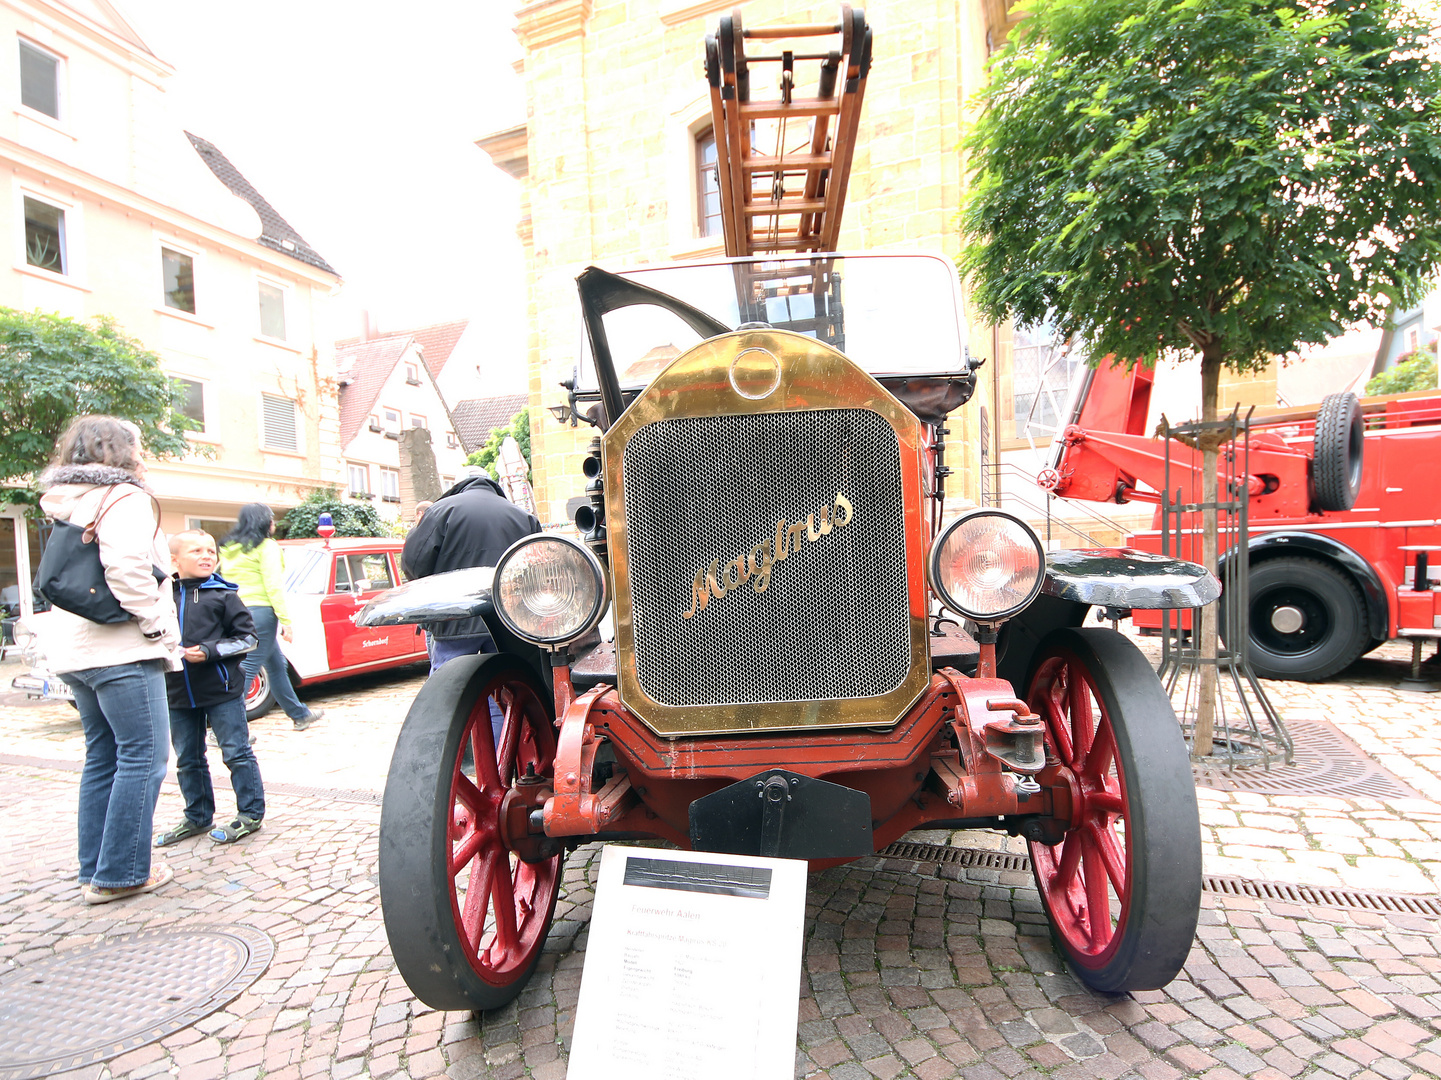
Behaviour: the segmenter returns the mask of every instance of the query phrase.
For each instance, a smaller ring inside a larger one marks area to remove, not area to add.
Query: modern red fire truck
[[[1373,398],[1334,393],[1318,407],[1256,411],[1251,421],[1248,458],[1238,457],[1249,493],[1250,661],[1257,676],[1312,681],[1329,678],[1375,647],[1394,638],[1441,638],[1441,593],[1430,566],[1441,546],[1441,392],[1433,390]],[[1201,502],[1201,453],[1169,439],[1169,484],[1166,473],[1167,442],[1146,429],[1155,372],[1103,362],[1087,374],[1039,484],[1066,499],[1158,505],[1152,529],[1134,534],[1129,543],[1142,550],[1161,552],[1161,489],[1169,487],[1173,502]],[[1179,556],[1200,560],[1200,513],[1182,513]],[[1160,611],[1135,611],[1132,619],[1141,628],[1160,627]],[[1234,544],[1222,539],[1222,560],[1234,557]],[[1244,448],[1227,445],[1220,453],[1246,454]]]

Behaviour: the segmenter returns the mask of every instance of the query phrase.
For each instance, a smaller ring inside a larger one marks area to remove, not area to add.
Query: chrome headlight
[[[605,574],[596,556],[581,544],[564,536],[538,533],[519,540],[507,550],[496,565],[492,589],[496,609],[503,623],[520,638],[543,646],[558,647],[581,637],[595,627],[605,611],[607,594]]]
[[[1042,587],[1046,566],[1044,550],[1034,530],[1012,515],[998,510],[982,509],[969,512],[951,524],[932,547],[928,568],[931,585],[946,607],[975,622],[996,622],[1016,614],[1030,604]]]

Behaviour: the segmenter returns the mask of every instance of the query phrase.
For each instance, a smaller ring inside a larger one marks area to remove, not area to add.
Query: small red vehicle
[[[1248,462],[1250,591],[1248,652],[1252,669],[1261,677],[1313,681],[1332,677],[1363,654],[1393,638],[1441,638],[1441,597],[1428,553],[1441,551],[1441,485],[1435,476],[1441,457],[1441,393],[1433,390],[1359,400],[1349,394],[1332,395],[1317,408],[1257,411],[1252,419]],[[1129,371],[1103,363],[1087,374],[1042,482],[1060,497],[1093,501],[1158,503],[1166,479],[1166,444],[1145,430],[1154,374],[1137,366]],[[1170,487],[1183,503],[1201,501],[1201,454],[1173,440],[1170,445]],[[1200,558],[1200,514],[1183,515],[1181,557]],[[1135,548],[1161,552],[1159,505],[1153,529],[1129,538]],[[1131,618],[1141,628],[1159,628],[1159,612],[1138,610]]]
[[[292,683],[301,687],[363,673],[415,664],[428,659],[425,636],[418,625],[371,630],[356,626],[351,618],[362,605],[401,582],[400,557],[403,541],[397,538],[336,538],[328,540],[281,541],[285,562],[285,589],[293,640],[279,639]],[[262,668],[246,691],[247,718],[254,720],[269,711],[274,701],[267,673]]]
[[[1106,992],[1159,987],[1174,978],[1190,950],[1200,902],[1201,843],[1190,761],[1167,696],[1141,652],[1112,629],[1078,627],[1092,604],[1192,606],[1220,594],[1217,580],[1195,564],[1127,550],[1051,554],[1024,522],[994,509],[942,515],[944,420],[974,389],[963,345],[955,268],[943,257],[815,255],[651,267],[620,276],[590,268],[578,280],[590,347],[575,389],[601,429],[580,479],[593,500],[576,515],[583,543],[552,533],[523,538],[496,565],[416,580],[364,606],[356,623],[373,629],[483,615],[500,651],[448,662],[421,689],[398,738],[382,806],[378,873],[385,924],[397,965],[415,995],[437,1009],[493,1009],[514,998],[540,959],[569,847],[597,840],[658,838],[689,849],[802,859],[824,867],[874,853],[916,827],[998,829],[1028,840],[1039,892],[1062,950],[1085,982]],[[614,605],[615,643],[591,633],[608,605]]]

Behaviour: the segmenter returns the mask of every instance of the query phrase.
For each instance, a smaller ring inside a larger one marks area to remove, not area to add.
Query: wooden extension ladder
[[[716,33],[706,38],[706,71],[711,93],[720,199],[726,252],[732,257],[783,252],[830,252],[836,249],[872,46],[871,32],[861,11],[843,4],[838,24],[785,25],[745,30],[739,8],[721,19]],[[837,40],[828,49],[823,42],[815,51],[798,52],[791,46],[771,55],[747,55],[745,41],[785,42],[834,36]],[[778,98],[766,100],[752,99],[752,65],[779,65]],[[800,97],[797,92],[797,64],[819,64],[814,97]]]

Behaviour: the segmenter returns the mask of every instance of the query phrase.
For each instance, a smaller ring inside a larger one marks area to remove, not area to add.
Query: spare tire
[[[1354,505],[1361,489],[1364,442],[1364,424],[1359,402],[1355,394],[1349,392],[1329,395],[1323,399],[1315,423],[1313,459],[1313,478],[1316,508],[1324,512],[1349,511]]]

